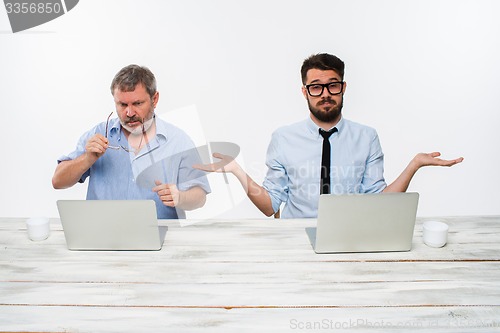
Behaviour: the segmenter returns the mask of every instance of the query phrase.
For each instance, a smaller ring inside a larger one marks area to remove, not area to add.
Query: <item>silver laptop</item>
[[[376,252],[397,251],[407,251],[411,249],[419,195],[418,193],[380,193],[376,194],[321,195],[319,201],[317,224],[317,228],[305,228],[316,253]]]
[[[151,200],[58,200],[57,205],[67,244],[68,250],[160,250],[162,245],[166,230],[162,233],[158,225],[155,202]]]

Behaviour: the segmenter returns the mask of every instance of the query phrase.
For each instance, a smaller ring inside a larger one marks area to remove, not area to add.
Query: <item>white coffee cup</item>
[[[443,247],[447,243],[448,225],[445,223],[438,221],[427,221],[423,223],[423,240],[425,244],[431,247]]]
[[[45,217],[34,217],[27,219],[26,224],[27,225],[28,237],[33,241],[39,241],[47,239],[50,233],[50,229],[49,218]]]

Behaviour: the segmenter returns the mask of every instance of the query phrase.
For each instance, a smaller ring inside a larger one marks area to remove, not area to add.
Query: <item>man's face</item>
[[[310,111],[317,120],[324,122],[335,122],[340,120],[341,112],[343,104],[343,96],[345,89],[345,82],[341,87],[340,93],[336,94],[331,94],[325,86],[320,96],[311,96],[308,92],[305,86],[301,88],[304,96],[307,100]],[[328,84],[342,81],[339,75],[333,70],[328,70],[310,69],[307,73],[306,85],[315,84]]]
[[[115,88],[113,95],[117,114],[124,129],[131,133],[138,132],[142,133],[142,124],[153,117],[154,112],[159,96],[157,91],[151,99],[143,84],[138,84],[133,91],[122,91],[117,88]]]

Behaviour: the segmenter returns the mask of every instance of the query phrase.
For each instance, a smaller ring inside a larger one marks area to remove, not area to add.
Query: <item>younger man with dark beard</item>
[[[251,200],[267,217],[279,211],[281,203],[285,203],[281,217],[286,218],[305,218],[317,216],[318,201],[320,193],[342,194],[356,193],[401,192],[406,191],[413,176],[420,167],[430,165],[451,166],[460,162],[464,159],[444,160],[438,158],[439,152],[417,154],[398,178],[388,186],[383,178],[383,154],[376,131],[372,128],[350,121],[342,117],[343,96],[347,86],[344,80],[344,62],[334,55],[326,54],[318,54],[305,59],[301,71],[303,85],[302,92],[307,101],[311,116],[303,121],[280,128],[274,132],[268,149],[266,163],[269,168],[262,187],[255,183],[234,160],[227,156],[215,153],[214,157],[222,159],[218,163],[196,167],[206,171],[231,172],[238,178]],[[329,166],[330,170],[326,172],[330,179],[325,181],[322,174]],[[325,159],[325,151],[329,156]]]

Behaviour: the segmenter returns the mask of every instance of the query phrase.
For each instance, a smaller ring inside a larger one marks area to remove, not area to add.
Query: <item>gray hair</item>
[[[156,81],[154,74],[145,66],[140,66],[133,64],[121,69],[115,76],[110,87],[112,95],[117,87],[121,91],[127,92],[134,91],[138,84],[143,84],[148,94],[149,94],[152,99],[157,90]]]

